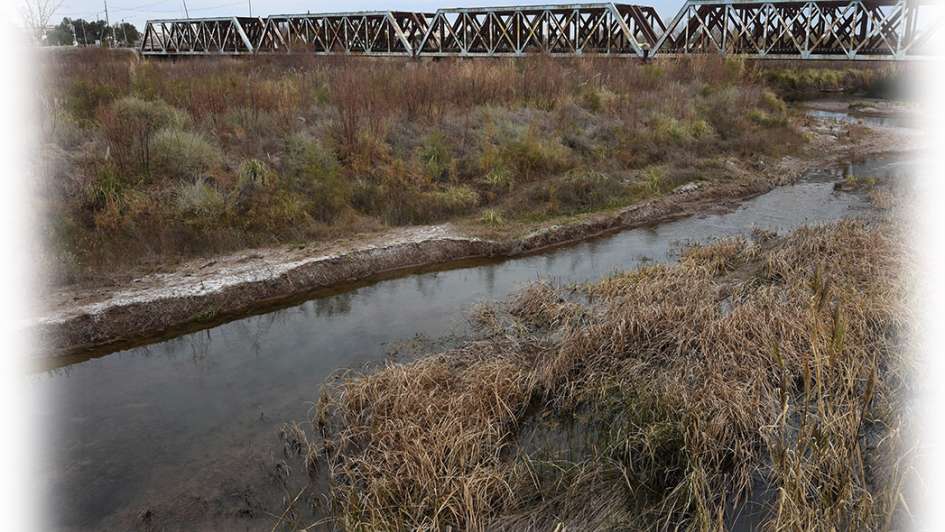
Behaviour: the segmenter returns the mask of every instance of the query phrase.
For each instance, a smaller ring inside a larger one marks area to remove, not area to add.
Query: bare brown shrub
[[[411,62],[311,56],[260,57],[250,61],[221,58],[171,62],[138,60],[127,54],[80,50],[71,54],[48,54],[47,102],[55,118],[47,134],[77,175],[52,187],[49,212],[60,212],[71,223],[51,224],[56,242],[90,272],[112,271],[150,260],[250,245],[354,232],[364,222],[370,225],[424,223],[467,216],[478,220],[481,207],[516,221],[531,221],[622,205],[667,191],[679,173],[692,172],[702,158],[776,156],[797,148],[802,141],[786,113],[759,88],[756,74],[741,63],[706,57],[641,64],[602,58],[565,59],[539,57],[515,60]],[[225,201],[220,216],[197,232],[162,201],[196,178],[206,178]],[[333,155],[339,164],[331,171],[298,171],[292,139],[305,138]],[[253,159],[265,162],[273,173],[273,189],[251,191],[239,185],[241,163]],[[626,189],[622,176],[646,174],[655,165],[666,175],[659,183]],[[156,132],[169,128],[182,130],[175,138],[194,142],[154,142]],[[128,196],[152,202],[148,209],[129,209]]]

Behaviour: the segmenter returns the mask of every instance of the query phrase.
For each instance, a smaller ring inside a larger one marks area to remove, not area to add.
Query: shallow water
[[[827,222],[869,212],[863,196],[833,191],[833,183],[850,172],[858,177],[903,175],[904,165],[892,159],[882,159],[813,174],[799,183],[777,189],[748,201],[730,212],[695,216],[652,227],[629,230],[532,256],[382,281],[263,315],[253,316],[156,344],[120,352],[31,376],[32,389],[46,398],[39,414],[46,429],[44,450],[49,454],[36,475],[50,504],[52,524],[59,527],[97,528],[123,522],[115,517],[190,496],[201,503],[250,497],[234,492],[244,477],[257,474],[259,458],[281,454],[277,433],[283,422],[306,419],[321,383],[335,371],[386,359],[389,352],[418,337],[438,339],[467,334],[466,314],[474,303],[500,299],[539,277],[562,283],[589,281],[651,261],[670,261],[683,244],[749,233],[755,228],[785,232],[805,224]]]
[[[913,126],[912,121],[904,117],[898,116],[875,116],[856,114],[840,111],[834,111],[814,109],[806,110],[806,115],[829,122],[848,124],[863,124],[873,126],[896,128],[909,128]]]

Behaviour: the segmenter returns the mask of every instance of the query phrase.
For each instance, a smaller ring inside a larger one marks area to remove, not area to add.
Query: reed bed
[[[685,250],[677,265],[653,265],[616,275],[592,285],[563,289],[539,281],[504,303],[480,308],[474,314],[482,336],[459,349],[377,369],[345,373],[324,390],[313,421],[320,435],[309,444],[313,463],[328,469],[335,526],[347,529],[497,530],[726,529],[743,523],[753,507],[757,526],[769,530],[884,530],[908,524],[902,488],[909,472],[906,437],[910,364],[904,348],[911,331],[902,229],[888,222],[845,221],[834,225],[803,228],[785,237],[726,240]]]

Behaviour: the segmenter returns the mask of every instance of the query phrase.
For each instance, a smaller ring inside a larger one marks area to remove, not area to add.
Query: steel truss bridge
[[[736,55],[754,58],[855,60],[905,60],[931,57],[941,43],[945,19],[926,20],[934,0],[688,0],[667,26],[650,6],[607,3],[537,6],[440,9],[434,13],[392,11],[273,15],[265,18],[235,17],[150,20],[146,25],[140,52],[146,56],[241,55],[294,53],[414,57],[513,57],[537,54],[561,56],[602,55],[646,58],[692,54]]]

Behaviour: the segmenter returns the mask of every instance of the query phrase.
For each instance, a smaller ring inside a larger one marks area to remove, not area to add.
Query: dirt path
[[[588,215],[565,225],[539,225],[523,237],[495,240],[476,237],[452,224],[393,229],[383,233],[356,238],[298,246],[256,249],[214,258],[187,262],[171,273],[157,273],[138,277],[120,287],[68,287],[48,295],[40,313],[27,327],[47,346],[39,355],[45,358],[94,354],[173,335],[184,330],[204,327],[287,302],[315,290],[369,280],[384,274],[475,258],[512,257],[626,228],[654,224],[710,210],[729,208],[744,200],[793,181],[809,170],[827,167],[849,158],[890,151],[890,147],[914,146],[917,133],[893,128],[853,126],[811,119],[805,127],[812,140],[801,155],[766,164],[729,161],[730,171],[737,178],[729,183],[691,187],[611,213]]]

